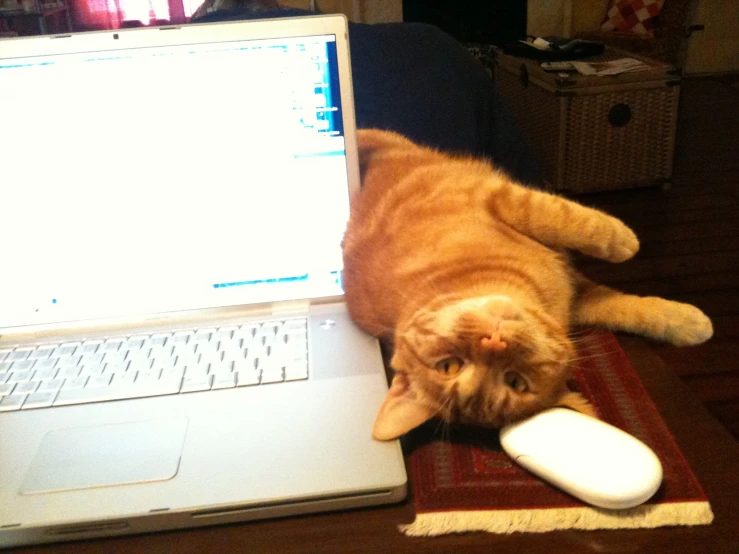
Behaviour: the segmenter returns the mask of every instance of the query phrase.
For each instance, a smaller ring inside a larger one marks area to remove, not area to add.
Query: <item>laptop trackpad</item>
[[[108,425],[83,427],[51,431],[45,435],[21,487],[20,494],[31,494],[166,480],[173,478],[177,474],[187,427],[187,419],[183,417]]]

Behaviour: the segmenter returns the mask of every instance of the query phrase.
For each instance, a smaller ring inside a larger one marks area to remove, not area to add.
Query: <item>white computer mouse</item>
[[[655,493],[661,484],[663,473],[660,461],[651,449],[634,437],[607,423],[572,410],[563,408],[552,408],[539,413],[527,419],[502,428],[500,432],[500,441],[503,448],[518,464],[557,487],[583,501],[595,506],[612,509],[625,509],[644,503]]]

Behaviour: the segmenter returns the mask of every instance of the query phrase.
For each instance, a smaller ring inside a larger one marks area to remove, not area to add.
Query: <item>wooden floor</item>
[[[655,345],[654,350],[694,391],[713,414],[739,440],[739,89],[713,79],[686,80],[682,90],[672,190],[648,189],[604,193],[577,197],[582,203],[601,208],[622,219],[636,231],[642,243],[641,250],[633,260],[619,265],[589,263],[585,273],[601,282],[628,292],[645,295],[658,295],[696,305],[713,319],[715,335],[707,344],[689,348]]]

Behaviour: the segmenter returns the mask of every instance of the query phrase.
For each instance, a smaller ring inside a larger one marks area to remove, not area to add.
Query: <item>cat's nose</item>
[[[489,335],[481,337],[480,341],[480,345],[483,350],[493,352],[501,352],[505,350],[508,346],[506,342],[502,340],[499,331],[496,330]]]

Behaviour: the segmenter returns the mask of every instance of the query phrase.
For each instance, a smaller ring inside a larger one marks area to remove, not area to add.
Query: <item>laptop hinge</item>
[[[310,305],[309,301],[302,300],[300,301],[291,301],[279,302],[272,304],[272,314],[281,316],[286,315],[308,315]]]

